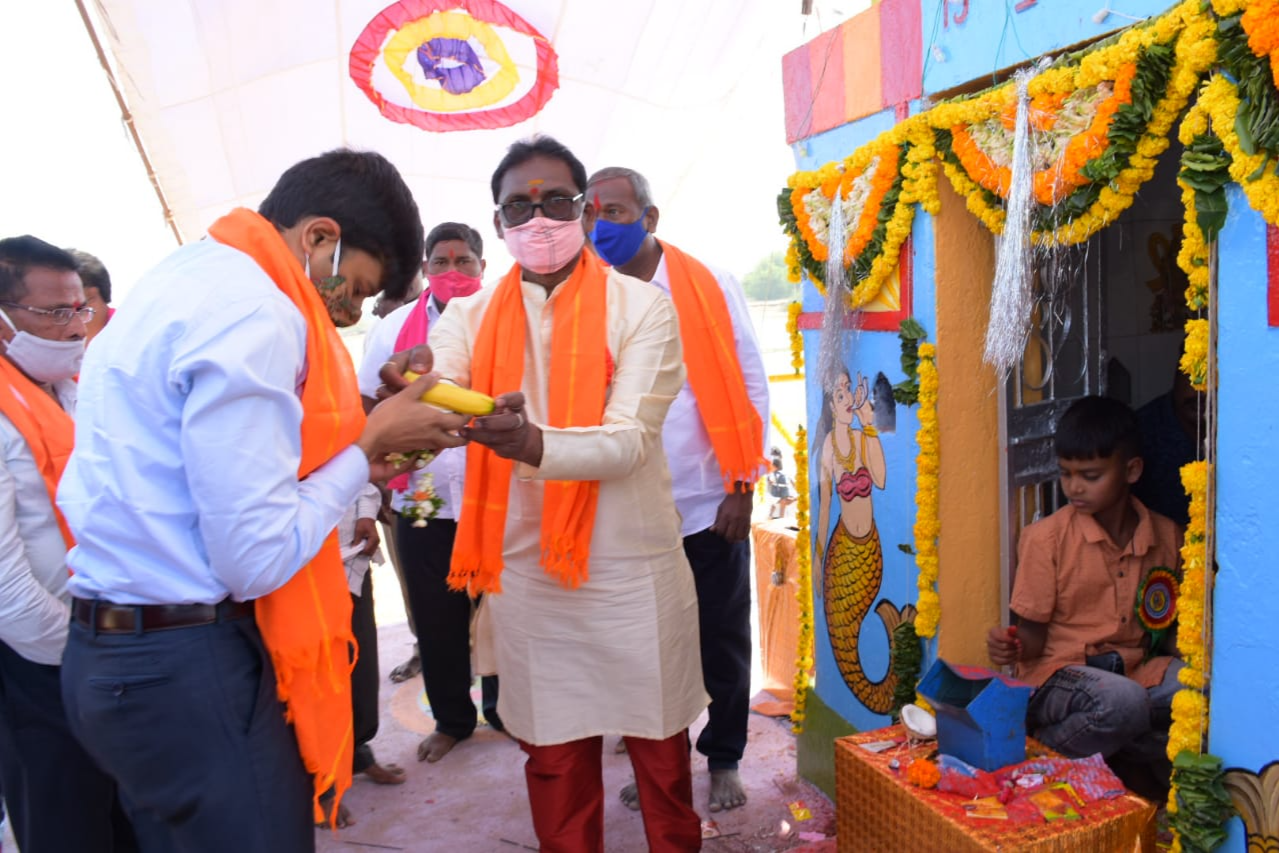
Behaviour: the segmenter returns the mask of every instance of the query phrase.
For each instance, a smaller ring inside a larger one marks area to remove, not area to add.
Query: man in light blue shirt
[[[393,166],[378,154],[336,151],[296,164],[281,177],[256,214],[240,210],[215,225],[214,233],[232,218],[253,222],[258,243],[237,249],[221,235],[183,246],[143,277],[91,350],[82,370],[77,445],[59,488],[59,503],[79,544],[70,554],[72,621],[62,687],[73,730],[106,771],[116,778],[144,850],[268,853],[314,850],[312,785],[277,697],[274,667],[254,618],[254,601],[281,588],[314,557],[365,483],[394,474],[386,454],[456,446],[464,419],[415,402],[433,376],[373,410],[354,445],[333,447],[330,459],[301,480],[303,388],[313,381],[335,387],[328,369],[351,369],[347,363],[310,362],[308,337],[332,334],[332,329],[310,328],[302,310],[283,288],[303,271],[315,286],[330,316],[310,323],[348,325],[359,320],[361,302],[384,289],[394,297],[408,286],[422,254],[422,228],[413,197]]]

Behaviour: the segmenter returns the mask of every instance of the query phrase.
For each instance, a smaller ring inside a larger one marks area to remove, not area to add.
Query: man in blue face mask
[[[671,473],[674,498],[682,520],[683,543],[697,586],[704,683],[711,698],[708,723],[697,739],[697,749],[706,756],[711,778],[708,810],[717,811],[743,806],[747,798],[737,769],[746,745],[751,664],[749,535],[754,483],[764,468],[764,426],[768,421],[768,386],[762,358],[739,283],[728,273],[712,270],[654,235],[659,217],[647,180],[635,170],[614,167],[599,170],[588,181],[586,198],[598,211],[591,237],[598,254],[620,272],[649,282],[671,296],[678,315],[688,379],[672,404],[663,427],[663,442]],[[632,808],[639,808],[635,784],[622,790],[621,799]]]
[[[92,308],[87,307],[75,259],[66,252],[32,236],[0,240],[0,588],[6,591],[0,598],[0,778],[19,848],[26,853],[72,851],[111,853],[137,849],[131,829],[117,801],[115,783],[102,772],[71,733],[60,692],[60,666],[70,618],[66,554],[72,542],[52,501],[72,443],[76,382]]]

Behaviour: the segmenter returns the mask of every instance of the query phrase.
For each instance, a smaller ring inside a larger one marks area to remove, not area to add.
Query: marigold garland
[[[1185,0],[1164,15],[1127,30],[1107,43],[1046,69],[1030,80],[1031,121],[1046,140],[1047,160],[1034,176],[1038,208],[1035,241],[1046,246],[1082,243],[1132,205],[1135,192],[1152,177],[1157,157],[1166,149],[1174,121],[1217,56],[1214,21],[1197,0]],[[994,233],[1002,233],[1011,149],[1008,116],[1014,106],[1011,83],[946,104],[907,119],[841,161],[828,163],[818,170],[795,172],[779,200],[779,214],[792,239],[790,270],[804,270],[824,294],[825,214],[835,193],[846,199],[855,187],[860,204],[849,209],[857,216],[846,246],[845,263],[857,255],[850,306],[855,309],[871,301],[897,264],[897,252],[910,229],[914,203],[935,214],[940,206],[936,192],[937,165],[974,214]],[[898,181],[889,192],[885,169],[895,145]],[[882,199],[877,212],[875,238],[867,242],[874,202]]]
[[[932,172],[920,159],[920,153],[911,154],[911,132],[914,127],[909,120],[884,133],[843,160],[825,164],[820,170],[795,172],[778,199],[779,218],[792,240],[787,259],[794,258],[794,269],[803,270],[824,295],[826,291],[825,264],[829,257],[828,235],[831,206],[839,201],[850,226],[841,255],[850,282],[849,307],[855,311],[873,301],[897,266],[900,249],[910,232],[916,202],[936,211],[935,190],[931,189]]]
[[[919,348],[919,428],[917,434],[919,450],[916,462],[916,520],[913,528],[919,590],[915,631],[921,638],[933,638],[937,633],[940,617],[940,603],[937,591],[939,564],[937,541],[940,531],[939,496],[939,432],[937,408],[939,382],[936,366],[936,347],[930,343],[920,343]]]
[[[1181,188],[1184,212],[1182,245],[1177,256],[1178,265],[1187,275],[1189,283],[1185,296],[1187,304],[1194,312],[1206,306],[1210,277],[1210,257],[1207,238],[1200,224],[1198,213],[1199,201],[1195,186],[1184,169],[1178,177],[1178,183]],[[1179,129],[1179,139],[1187,151],[1191,151],[1198,141],[1209,137],[1207,110],[1201,99],[1187,113]]]
[[[788,305],[788,316],[786,326],[790,345],[791,363],[794,371],[797,376],[803,372],[804,364],[803,339],[799,326],[799,318],[802,312],[802,304],[796,300]]]
[[[797,429],[795,440],[796,523],[798,527],[796,555],[797,571],[797,596],[799,607],[799,635],[797,641],[797,658],[794,679],[794,708],[791,715],[792,731],[797,734],[802,733],[806,716],[806,701],[811,679],[810,674],[814,665],[814,606],[813,602],[809,505],[809,481],[807,437],[805,428],[801,424]]]
[[[1047,245],[1075,244],[1087,239],[1129,207],[1137,190],[1152,177],[1157,157],[1166,149],[1171,126],[1216,55],[1212,20],[1203,14],[1196,0],[1188,0],[1158,19],[1126,31],[1112,43],[1091,50],[1075,62],[1069,59],[1033,77],[1029,84],[1033,124],[1053,127],[1044,146],[1049,159],[1036,173],[1036,242]],[[933,110],[944,170],[973,211],[996,234],[1003,230],[1002,198],[1008,188],[1007,162],[996,162],[991,155],[1011,161],[1011,135],[1004,127],[1004,116],[1012,101],[1012,86],[1008,84],[946,111]],[[1050,122],[1041,115],[1054,107],[1060,111]],[[982,136],[989,149],[978,144],[974,134]]]
[[[1250,204],[1270,224],[1279,226],[1279,178],[1269,166],[1279,152],[1262,149],[1250,154],[1244,149],[1236,128],[1236,120],[1240,107],[1240,99],[1236,85],[1223,75],[1213,75],[1200,94],[1199,102],[1211,118],[1213,131],[1221,140],[1232,161],[1229,168],[1230,175],[1242,188]]]
[[[1208,564],[1207,541],[1207,499],[1210,465],[1200,459],[1181,468],[1182,483],[1190,499],[1189,520],[1181,553],[1183,574],[1178,609],[1177,645],[1185,665],[1178,676],[1183,688],[1173,698],[1167,755],[1174,761],[1183,750],[1196,755],[1203,753],[1204,737],[1208,727],[1208,706],[1203,692],[1206,682],[1205,612],[1209,606],[1206,577]],[[1168,801],[1168,812],[1176,814],[1178,807],[1178,787],[1175,774]],[[1180,834],[1174,829],[1173,851],[1182,850]]]
[[[1200,392],[1206,390],[1209,328],[1209,320],[1200,318],[1192,318],[1186,321],[1184,350],[1180,363],[1181,370],[1188,376],[1193,387]]]
[[[1241,17],[1241,24],[1248,37],[1248,43],[1254,54],[1260,57],[1268,57],[1275,86],[1279,88],[1279,0],[1251,0]]]

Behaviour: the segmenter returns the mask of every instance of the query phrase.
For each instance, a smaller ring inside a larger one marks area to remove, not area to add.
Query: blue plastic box
[[[1033,687],[986,668],[950,664],[938,658],[918,685],[918,692],[932,704],[937,716],[938,746],[941,753],[952,755],[980,769],[991,771],[1025,760],[1025,716]]]

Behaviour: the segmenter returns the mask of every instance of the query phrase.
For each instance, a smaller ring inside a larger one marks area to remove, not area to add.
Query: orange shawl
[[[23,374],[5,357],[0,354],[0,412],[11,421],[25,440],[45,483],[58,525],[68,549],[74,546],[75,541],[55,501],[58,484],[72,449],[74,438],[74,424],[70,415],[47,393]]]
[[[350,675],[352,663],[351,603],[336,530],[331,532],[314,558],[279,589],[256,601],[256,619],[276,672],[278,698],[287,705],[287,719],[292,723],[305,767],[314,777],[317,816],[322,816],[318,796],[334,788],[333,816],[352,779],[353,735]],[[253,211],[239,207],[213,224],[209,236],[250,256],[296,306],[306,321],[306,378],[301,394],[302,407],[300,479],[356,441],[366,423],[353,366],[318,292],[271,223]]]
[[[599,426],[603,418],[608,380],[606,270],[592,253],[583,251],[571,276],[558,286],[553,318],[548,403],[549,427]],[[448,580],[452,589],[499,593],[510,482],[515,464],[476,442],[467,449],[467,478]],[[471,388],[492,395],[522,388],[527,326],[519,265],[514,265],[497,287],[478,330],[472,354]],[[599,488],[599,481],[548,481],[545,485],[541,532],[541,562],[547,572],[567,587],[575,588],[588,578],[588,562]]]
[[[724,295],[713,273],[700,262],[668,243],[661,242],[667,263],[672,299],[677,312],[684,360],[690,385],[721,470],[726,492],[734,492],[736,482],[754,484],[766,463],[763,454],[763,427],[761,417],[748,395],[735,345],[732,321]]]

